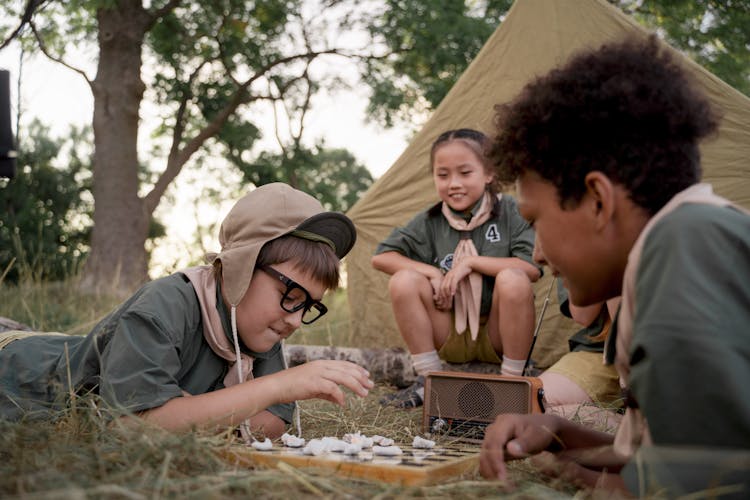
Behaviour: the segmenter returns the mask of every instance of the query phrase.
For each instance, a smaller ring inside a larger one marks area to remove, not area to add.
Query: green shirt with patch
[[[403,227],[395,228],[389,236],[377,246],[375,255],[390,251],[395,251],[411,259],[438,267],[444,273],[451,269],[453,253],[460,239],[460,232],[451,227],[441,211],[442,202],[418,214]],[[472,231],[471,238],[479,255],[499,258],[517,257],[536,266],[533,261],[534,231],[520,214],[513,196],[503,194],[501,198],[495,201],[489,219],[483,224]],[[484,275],[480,315],[488,315],[490,311],[495,277]]]

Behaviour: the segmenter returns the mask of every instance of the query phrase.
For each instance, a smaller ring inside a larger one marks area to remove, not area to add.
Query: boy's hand
[[[496,419],[494,423],[487,427],[480,452],[480,471],[484,478],[506,480],[506,472],[505,461],[514,459],[523,458],[536,454],[547,449],[556,439],[557,429],[556,420],[546,415],[501,414]]]
[[[363,368],[349,361],[333,360],[316,360],[274,374],[280,382],[280,402],[291,402],[298,400],[317,398],[324,399],[343,406],[346,396],[340,386],[346,387],[356,394],[361,397],[367,396],[374,383],[369,377],[369,372]]]

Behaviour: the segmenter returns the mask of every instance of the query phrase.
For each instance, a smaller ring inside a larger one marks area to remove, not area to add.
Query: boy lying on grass
[[[339,261],[352,247],[357,236],[352,222],[341,213],[326,212],[316,199],[284,184],[276,183],[259,187],[239,200],[222,223],[220,234],[221,252],[206,256],[211,265],[187,269],[146,284],[83,337],[35,335],[9,342],[0,352],[0,418],[13,420],[50,416],[50,410],[63,409],[70,394],[97,393],[110,407],[124,410],[168,429],[181,430],[199,427],[239,426],[247,439],[251,430],[272,438],[281,435],[292,419],[294,401],[320,397],[342,405],[345,400],[341,385],[364,397],[373,385],[367,370],[347,361],[323,360],[286,369],[281,343],[303,323],[311,323],[327,312],[320,300],[326,291],[339,286]]]

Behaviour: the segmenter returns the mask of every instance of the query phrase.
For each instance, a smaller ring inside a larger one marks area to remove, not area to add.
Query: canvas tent
[[[563,63],[574,53],[584,48],[595,48],[606,42],[619,40],[627,36],[647,36],[648,32],[626,15],[603,0],[517,0],[503,21],[421,130],[392,166],[348,212],[358,229],[358,242],[347,259],[348,291],[354,338],[377,339],[377,346],[402,346],[392,315],[387,290],[388,276],[372,269],[370,259],[376,246],[395,226],[402,225],[418,212],[438,200],[429,173],[429,149],[433,140],[444,130],[460,127],[470,127],[492,133],[493,105],[513,99],[528,81]],[[681,56],[686,67],[709,97],[724,113],[718,137],[702,146],[704,179],[712,183],[718,193],[750,209],[750,100],[689,59]],[[560,315],[556,305],[551,303],[540,333],[534,358],[544,367],[565,351],[567,333],[576,327]],[[550,277],[549,273],[536,285],[538,298],[543,295]]]

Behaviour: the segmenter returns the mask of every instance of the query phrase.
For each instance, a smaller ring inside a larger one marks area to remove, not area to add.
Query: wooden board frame
[[[233,446],[226,449],[223,454],[225,459],[241,467],[259,466],[276,467],[281,462],[299,468],[314,468],[326,470],[336,475],[394,483],[406,486],[412,486],[436,484],[477,470],[479,461],[479,447],[460,443],[435,446],[432,450],[420,449],[401,445],[404,455],[392,457],[374,455],[371,450],[364,450],[354,457],[335,452],[330,452],[317,456],[303,454],[302,449],[275,446],[270,451],[260,451],[244,446]]]

